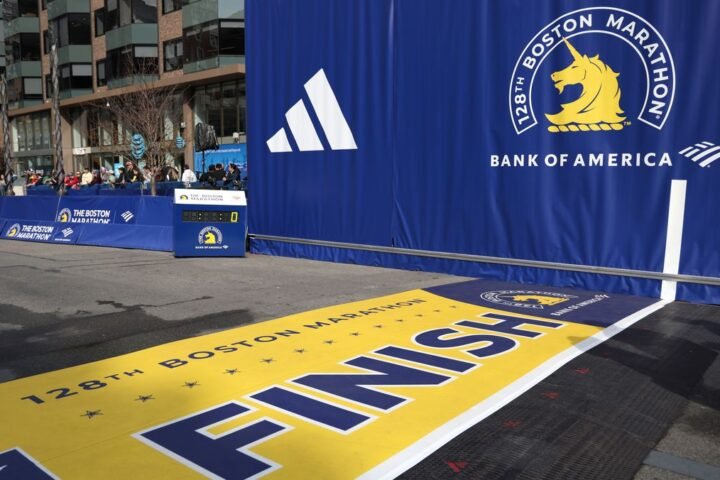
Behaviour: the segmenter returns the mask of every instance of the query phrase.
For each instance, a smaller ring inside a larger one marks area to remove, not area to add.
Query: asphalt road
[[[257,255],[241,259],[176,259],[170,253],[78,246],[68,246],[0,240],[0,382],[93,361],[177,340],[327,306],[462,280],[461,277]]]

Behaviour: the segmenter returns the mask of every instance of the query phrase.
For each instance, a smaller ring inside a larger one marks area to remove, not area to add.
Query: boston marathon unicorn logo
[[[203,245],[213,246],[217,245],[221,245],[223,239],[222,232],[217,228],[213,226],[209,226],[202,229],[198,236],[198,244]]]
[[[71,213],[70,209],[66,208],[64,208],[59,212],[58,216],[58,220],[57,221],[61,223],[66,223],[70,222],[71,218]]]
[[[643,17],[631,11],[613,7],[589,7],[572,11],[553,19],[537,31],[524,32],[513,29],[513,35],[526,36],[530,39],[517,58],[508,89],[508,106],[514,130],[519,135],[534,128],[545,118],[550,121],[549,132],[595,132],[611,134],[628,126],[631,118],[634,125],[661,130],[669,117],[675,95],[675,68],[671,51],[661,33]],[[567,85],[581,85],[581,96],[563,106],[558,113],[535,112],[537,106],[546,105],[545,98],[556,93],[536,77],[551,78],[560,94]],[[577,50],[569,41],[579,45],[600,45],[617,53],[610,65],[604,62],[610,58],[607,54],[589,56]],[[567,58],[569,52],[573,62],[561,70],[552,72],[543,66],[548,58]],[[618,78],[624,79],[625,90],[621,105],[621,90]],[[631,85],[641,87],[630,90]]]
[[[621,91],[617,79],[619,74],[614,71],[596,55],[592,57],[580,54],[570,43],[567,39],[563,38],[563,42],[572,56],[573,62],[565,69],[552,73],[551,77],[560,95],[566,86],[579,84],[583,87],[580,97],[570,103],[562,104],[562,110],[558,113],[545,115],[550,122],[555,124],[547,128],[552,133],[562,132],[623,130],[625,117],[620,115],[624,113],[620,106]]]
[[[546,296],[544,295],[515,295],[511,299],[518,302],[531,303],[544,306],[551,306],[568,301],[568,298]]]
[[[8,238],[12,238],[17,236],[20,231],[20,225],[18,224],[13,224],[8,230],[6,234],[7,239]]]
[[[519,308],[532,309],[542,309],[551,307],[568,301],[577,297],[557,292],[514,290],[499,290],[485,292],[480,295],[480,298],[488,302]]]

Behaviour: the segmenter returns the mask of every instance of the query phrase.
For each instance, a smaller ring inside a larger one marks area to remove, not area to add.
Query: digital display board
[[[237,223],[239,218],[239,213],[236,211],[218,211],[196,210],[183,210],[182,215],[182,222],[203,223]]]

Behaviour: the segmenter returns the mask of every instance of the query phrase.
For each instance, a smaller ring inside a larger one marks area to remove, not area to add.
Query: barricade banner
[[[6,220],[0,237],[4,239],[27,241],[49,243],[61,243],[72,244],[76,243],[78,236],[78,229],[70,226],[62,226],[54,222],[50,222],[14,220]]]
[[[169,251],[173,250],[173,226],[158,226],[136,225],[128,226],[112,224],[108,225],[81,225],[78,244],[122,248],[135,248],[149,250]]]
[[[253,159],[250,232],[261,235],[565,264],[720,277],[720,221],[720,133],[720,116],[706,114],[720,105],[716,81],[720,68],[715,60],[720,31],[712,28],[681,28],[677,25],[720,24],[720,12],[712,0],[633,0],[591,1],[572,6],[567,2],[541,2],[410,0],[349,1],[317,0],[250,0],[246,3],[249,109],[248,156]],[[678,298],[720,303],[720,289],[677,288]],[[582,273],[572,285],[606,290],[616,281],[608,276]],[[476,264],[472,275],[492,275],[494,267]],[[426,257],[418,267],[429,270],[434,262]],[[371,263],[373,254],[358,255],[361,263]],[[306,246],[304,256],[312,257],[314,250]],[[551,274],[537,280],[554,282]]]
[[[87,245],[169,251],[173,250],[172,231],[172,198],[164,197],[117,197],[85,196],[54,198],[40,196],[4,198],[0,205],[0,217],[6,226],[0,237],[6,239]]]
[[[137,216],[137,211],[142,200],[137,198],[105,198],[97,196],[90,196],[86,197],[63,197],[55,220],[60,223],[101,225],[116,224],[135,224]]]

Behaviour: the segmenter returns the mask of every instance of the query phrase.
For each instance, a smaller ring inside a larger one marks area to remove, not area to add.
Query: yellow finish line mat
[[[489,416],[572,359],[663,306],[656,299],[476,280],[330,307],[172,343],[100,361],[0,384],[0,479],[213,479],[286,478],[295,479],[394,478],[466,429]]]

